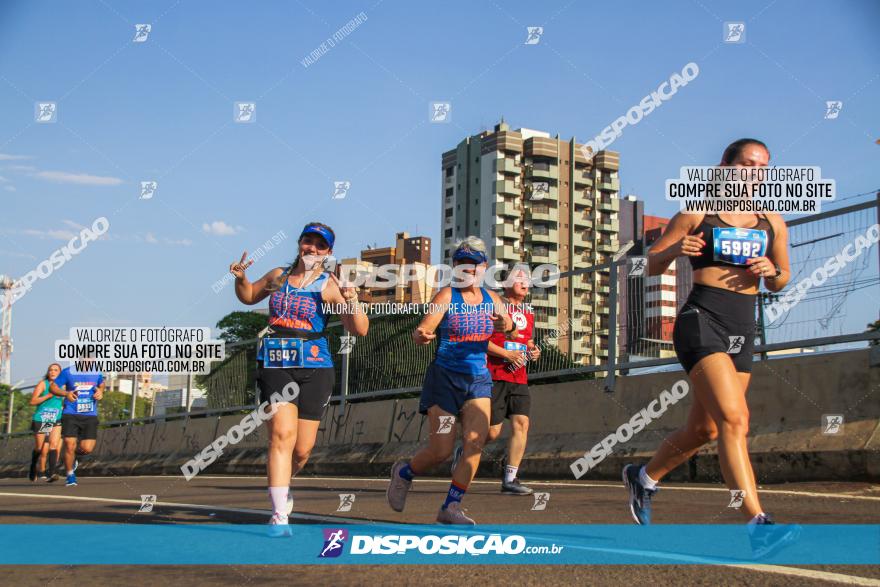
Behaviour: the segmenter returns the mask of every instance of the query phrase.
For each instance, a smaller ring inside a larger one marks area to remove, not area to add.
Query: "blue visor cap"
[[[329,249],[333,250],[335,240],[333,234],[327,229],[321,226],[313,225],[308,225],[302,232],[299,238],[302,239],[303,236],[307,234],[316,234],[320,236],[328,243]]]
[[[487,261],[485,254],[479,251],[475,251],[470,249],[458,249],[453,256],[453,261],[470,260],[477,264],[486,263]]]

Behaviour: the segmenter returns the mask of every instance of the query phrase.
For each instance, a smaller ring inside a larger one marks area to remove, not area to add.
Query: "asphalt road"
[[[267,583],[355,585],[398,584],[445,585],[478,581],[547,586],[556,585],[674,584],[679,585],[807,585],[860,584],[880,586],[880,568],[859,566],[780,566],[752,565],[744,567],[668,565],[616,566],[432,566],[410,567],[380,566],[268,566],[264,565],[188,566],[47,566],[4,567],[4,583],[17,585],[114,584],[132,580],[149,585],[174,583],[198,585]],[[200,475],[187,483],[181,476],[91,477],[84,471],[77,487],[66,488],[61,481],[50,484],[19,479],[0,479],[0,524],[133,523],[266,523],[270,511],[263,477]],[[477,479],[463,502],[469,514],[482,524],[630,524],[624,489],[613,482],[530,482],[535,491],[550,494],[546,509],[533,512],[534,497],[500,495],[498,481]],[[432,523],[448,486],[448,479],[417,479],[403,514],[394,513],[385,503],[385,479],[302,477],[294,480],[295,524],[326,524],[335,522]],[[861,483],[801,483],[762,487],[762,505],[780,521],[810,524],[880,524],[880,486]],[[690,484],[665,484],[655,499],[654,523],[722,524],[743,522],[739,513],[727,507],[730,493],[720,485]],[[157,495],[157,503],[151,513],[139,512],[142,495]],[[350,512],[338,512],[341,494],[355,495]],[[51,550],[47,548],[46,563],[51,563]]]

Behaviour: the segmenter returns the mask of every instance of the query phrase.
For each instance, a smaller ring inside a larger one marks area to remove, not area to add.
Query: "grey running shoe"
[[[453,454],[450,470],[450,474],[453,474],[460,460],[463,453],[463,445],[459,444],[455,447]]]
[[[635,522],[640,525],[649,525],[651,520],[651,501],[653,497],[660,489],[648,489],[643,486],[639,480],[639,474],[640,468],[638,465],[630,464],[624,467],[622,475],[625,486],[629,494],[629,502],[631,514]]]
[[[386,497],[389,504],[392,509],[398,512],[402,512],[405,506],[407,495],[412,485],[412,480],[407,480],[400,476],[400,470],[409,462],[404,460],[398,460],[393,466],[391,471],[390,482],[386,492]]]
[[[460,502],[451,502],[445,509],[441,508],[437,517],[437,522],[441,524],[468,525],[476,525],[475,521],[466,515],[462,510]]]
[[[516,478],[509,483],[502,481],[502,487],[501,492],[504,494],[529,495],[533,493],[532,489],[521,484],[518,478]]]

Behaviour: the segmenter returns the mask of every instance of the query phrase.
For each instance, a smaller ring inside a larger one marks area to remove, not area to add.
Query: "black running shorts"
[[[528,385],[504,381],[494,381],[492,390],[491,421],[492,426],[502,424],[505,418],[509,419],[514,415],[520,415],[528,417],[530,412],[530,394]]]
[[[71,437],[76,437],[80,440],[94,440],[97,438],[98,420],[98,416],[91,416],[72,414],[63,414],[61,419],[62,425],[62,437],[66,438]]]
[[[677,316],[673,331],[674,348],[680,363],[689,374],[698,361],[711,354],[724,352],[730,356],[737,372],[751,373],[754,349],[756,325],[755,316],[755,294],[745,294],[699,284],[695,284],[693,290]]]
[[[291,403],[298,406],[298,419],[320,421],[331,397],[335,381],[335,368],[264,368],[258,364],[257,371],[257,382],[260,392],[261,403],[269,401],[273,393],[277,392],[281,393],[287,384],[294,382],[299,385],[299,394]]]

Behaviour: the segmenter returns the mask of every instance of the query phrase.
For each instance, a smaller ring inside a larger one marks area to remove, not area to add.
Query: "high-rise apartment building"
[[[587,161],[574,137],[566,142],[545,132],[524,128],[513,130],[502,120],[493,130],[465,138],[453,149],[442,155],[441,192],[442,261],[449,264],[456,239],[475,234],[487,243],[488,257],[509,266],[519,262],[556,265],[562,271],[604,263],[619,249],[619,154],[611,151],[600,151]],[[562,330],[557,347],[576,361],[586,364],[601,364],[608,359],[607,343],[610,285],[608,271],[597,271],[562,280],[553,288],[533,288],[530,300],[536,311],[536,328]]]

